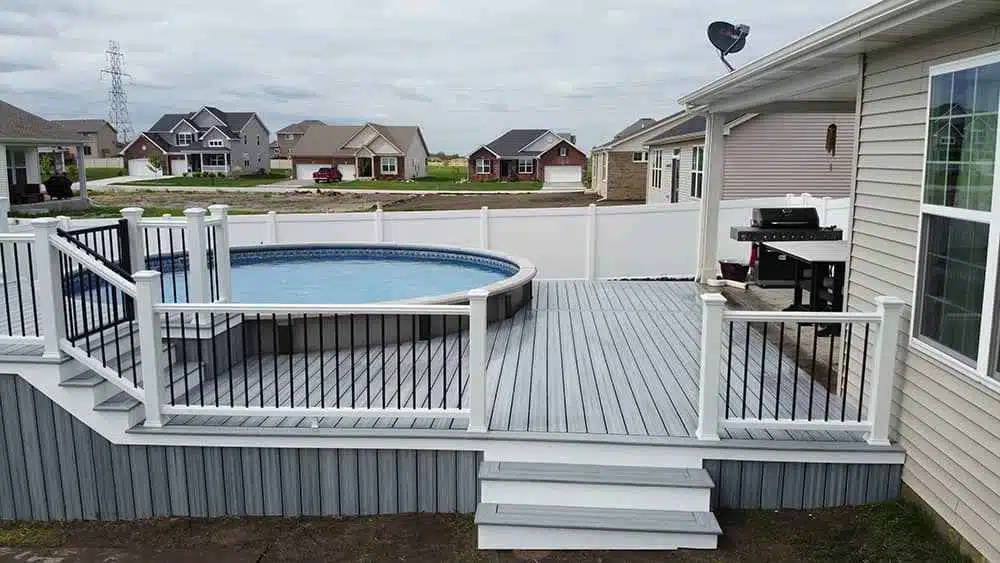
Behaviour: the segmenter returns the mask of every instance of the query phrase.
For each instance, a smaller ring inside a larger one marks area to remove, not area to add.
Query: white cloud
[[[135,129],[147,128],[159,115],[214,104],[226,109],[258,111],[273,130],[303,118],[421,124],[431,150],[467,151],[511,127],[549,127],[576,132],[583,147],[595,145],[640,116],[661,116],[676,110],[676,98],[725,72],[705,37],[704,26],[717,18],[750,25],[752,30],[746,50],[730,59],[737,67],[873,1],[869,0],[774,2],[738,0],[620,0],[611,6],[604,0],[580,0],[570,3],[541,0],[342,0],[302,0],[290,4],[282,0],[174,0],[166,10],[161,4],[112,0],[49,0],[41,11],[34,0],[2,0],[0,16],[0,98],[50,117],[103,116],[108,83],[98,80],[108,39],[119,40],[126,55],[126,67],[134,79],[128,91]]]

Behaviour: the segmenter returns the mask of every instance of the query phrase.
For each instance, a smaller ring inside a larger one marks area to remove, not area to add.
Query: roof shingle
[[[0,140],[7,139],[17,139],[47,141],[71,144],[84,141],[81,136],[56,123],[47,120],[8,103],[0,100]]]

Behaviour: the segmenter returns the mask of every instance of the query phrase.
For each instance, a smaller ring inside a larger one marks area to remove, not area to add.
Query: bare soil
[[[386,211],[410,211],[476,209],[485,206],[495,209],[586,206],[597,201],[598,196],[594,194],[574,193],[486,194],[453,195],[441,194],[342,193],[325,190],[305,190],[294,192],[246,192],[220,191],[216,192],[180,191],[124,191],[107,190],[93,192],[91,198],[96,206],[112,208],[139,206],[149,209],[180,210],[189,207],[206,207],[212,204],[228,204],[237,212],[262,212],[271,211],[291,213],[355,212],[374,210],[379,203]]]

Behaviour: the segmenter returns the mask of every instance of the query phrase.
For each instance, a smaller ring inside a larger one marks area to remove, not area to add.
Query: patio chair
[[[10,187],[11,193],[11,200],[13,204],[21,204],[38,203],[44,200],[39,184],[15,184]]]

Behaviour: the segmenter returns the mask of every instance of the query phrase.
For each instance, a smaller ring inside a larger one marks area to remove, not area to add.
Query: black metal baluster
[[[349,336],[351,371],[351,407],[356,409],[356,398],[355,381],[356,377],[355,368],[355,314],[350,314],[349,318],[350,324],[350,332]]]
[[[182,369],[185,394],[187,397],[186,404],[191,405],[190,393],[191,389],[189,381],[188,358],[188,345],[186,335],[186,322],[183,312],[179,314],[180,328],[180,340],[181,338],[180,352],[182,359]],[[203,396],[203,389],[199,386],[199,397]],[[203,406],[203,399],[202,397],[201,402]]]
[[[320,369],[319,368],[320,384],[320,392],[321,394],[320,407],[325,409],[325,396],[326,392],[325,379],[325,352],[324,317],[320,314],[318,317],[319,327],[318,325],[319,335]]]
[[[218,371],[219,367],[217,349],[217,342],[218,338],[215,334],[215,313],[210,311],[210,326],[209,335],[211,342],[211,356],[213,363],[211,371],[213,379],[214,397],[214,406],[219,407]]]
[[[418,391],[417,384],[417,361],[416,357],[417,353],[418,331],[418,322],[417,315],[411,315],[412,325],[412,336],[410,344],[411,348],[412,380],[412,408],[417,409],[417,395]]]
[[[190,271],[192,260],[192,258],[188,252],[186,241],[186,234],[182,233],[180,237],[181,247],[181,255],[183,258],[183,266],[184,294],[186,302],[190,302]]]
[[[200,313],[196,311],[194,315],[195,345],[196,351],[196,358],[198,366],[199,388],[202,390],[201,395],[201,406],[205,406],[203,398],[206,386],[205,381],[206,371],[204,365],[204,360],[200,334],[201,325],[200,322]]]
[[[396,371],[397,393],[397,409],[401,409],[402,399],[401,370],[402,361],[401,356],[401,315],[396,315],[396,333],[395,337],[396,341]]]
[[[36,289],[34,284],[35,278],[35,274],[33,266],[33,262],[32,245],[28,242],[25,246],[26,250],[26,256],[28,265],[29,281],[29,285],[31,298],[32,316],[34,327],[34,336],[40,336],[39,320],[38,315]]]
[[[175,254],[174,239],[174,229],[168,227],[167,230],[169,248],[170,273],[172,282],[172,300],[174,303],[178,303],[177,290],[178,292],[176,275],[177,255]],[[161,255],[161,268],[163,267],[162,254]],[[157,230],[159,238],[159,227]]]
[[[276,317],[276,314],[272,313],[272,335],[273,357],[274,379],[274,393],[275,407],[280,407],[278,390],[279,386],[279,353],[278,330],[278,325]]]
[[[9,279],[5,248],[7,243],[0,243],[0,275],[2,275],[3,285],[5,316],[8,328],[13,326],[13,318],[10,305],[9,284]],[[14,334],[13,330],[8,330],[9,333]]]
[[[308,315],[303,312],[303,333],[304,345],[303,352],[304,370],[305,392],[305,407],[310,407],[309,371],[308,354],[309,349],[308,326]]]
[[[293,347],[291,339],[292,329],[292,318],[291,313],[287,314],[288,330],[290,336],[288,346],[289,383],[289,406],[293,408],[295,407],[294,396],[294,390],[295,386],[294,377],[294,372]]]
[[[371,348],[370,342],[371,338],[370,315],[364,315],[365,329],[365,357],[366,363],[365,376],[366,380],[365,382],[366,408],[371,408],[371,389],[373,382],[370,374],[371,364],[370,352]]]
[[[234,394],[233,373],[235,366],[233,355],[232,338],[232,328],[230,323],[231,319],[230,315],[227,311],[225,314],[225,325],[227,348],[227,357],[226,368],[228,375],[229,397],[230,397],[229,406],[237,407]]]
[[[792,407],[791,420],[795,421],[796,415],[798,390],[799,368],[801,341],[801,335],[802,327],[801,323],[796,323],[796,329],[797,333],[796,338],[794,371],[792,397]]]
[[[846,407],[848,391],[848,384],[850,365],[850,359],[852,344],[853,329],[854,323],[846,323],[846,334],[842,341],[845,348],[844,353],[844,357],[842,389],[841,422],[846,421]]]
[[[18,254],[18,247],[16,241],[9,244],[12,251],[12,259],[14,268],[15,280],[15,287],[18,300],[18,309],[21,331],[21,336],[27,336],[27,331],[25,314],[23,290],[21,280],[20,260]],[[5,254],[2,244],[0,246],[0,254]],[[6,287],[6,275],[4,281]],[[33,283],[28,284],[33,286]]]
[[[725,404],[724,419],[728,418],[730,414],[731,392],[732,361],[733,353],[733,343],[734,321],[729,321],[728,347],[727,362],[726,385]]]
[[[168,312],[165,317],[166,321],[166,326],[163,334],[166,346],[167,364],[167,371],[170,394],[170,402],[171,406],[176,406],[175,375],[175,366],[173,360],[173,348],[170,321],[170,315]]]
[[[386,354],[386,346],[385,319],[385,315],[383,314],[379,316],[380,322],[380,336],[381,358],[381,399],[382,408],[386,409],[386,362],[385,358]]]
[[[263,365],[264,357],[262,352],[263,348],[263,335],[262,337],[263,328],[261,322],[261,315],[256,313],[257,328],[256,332],[257,336],[258,372],[258,376],[260,391],[259,400],[261,409],[265,406],[264,392],[264,380]]]
[[[447,316],[442,317],[444,324],[442,338],[442,381],[443,387],[442,406],[446,408],[447,406],[447,392],[448,388],[447,369],[447,340],[448,336],[447,331]],[[429,404],[427,408],[433,408],[433,404]]]
[[[462,339],[463,327],[463,317],[457,317],[458,324],[457,339],[458,371],[458,401],[455,408],[461,409],[462,405],[463,391],[463,364],[462,360],[463,354],[463,343]]]
[[[774,411],[776,420],[780,418],[780,408],[781,386],[782,371],[784,356],[784,333],[785,323],[781,322],[779,326],[779,334],[777,378],[775,405]]]
[[[762,420],[763,403],[766,353],[767,347],[767,335],[769,323],[765,321],[764,324],[762,333],[761,362],[761,369],[759,386],[758,409],[758,420]],[[778,358],[780,364],[780,352]]]
[[[828,337],[829,341],[827,372],[827,381],[826,396],[824,412],[824,420],[828,421],[829,419],[830,398],[832,391],[833,358],[834,340],[834,335],[832,331]]]
[[[864,389],[867,368],[868,346],[870,327],[870,323],[866,323],[862,353],[861,375],[860,379],[858,399],[858,408],[857,421],[861,423],[862,416]]]
[[[744,365],[744,369],[742,386],[741,407],[741,418],[745,420],[746,416],[748,397],[747,393],[748,389],[749,365],[750,341],[751,324],[749,321],[745,323],[745,334],[744,357],[743,361]]]
[[[426,338],[427,343],[427,409],[432,407],[431,399],[432,401],[432,372],[433,374],[432,365],[432,339],[429,331]],[[424,319],[426,319],[425,324],[430,332],[430,317],[425,314]]]
[[[813,412],[815,384],[817,357],[818,335],[818,324],[813,324],[812,351],[812,355],[809,381],[810,385],[808,407],[808,419],[809,421],[813,420]]]
[[[249,387],[248,364],[249,356],[247,348],[247,323],[245,313],[240,313],[241,339],[242,355],[240,358],[243,368],[244,402],[244,406],[248,408],[249,406]]]
[[[88,270],[95,285],[99,328],[98,332],[100,344],[102,362],[106,367],[108,364],[104,330],[106,326],[104,318],[104,306],[101,299],[101,286],[103,279],[98,276],[93,272]]]
[[[340,333],[339,329],[340,323],[340,315],[334,315],[334,343],[335,365],[336,407],[340,409],[341,403],[341,389],[340,366],[339,350],[340,340]]]

